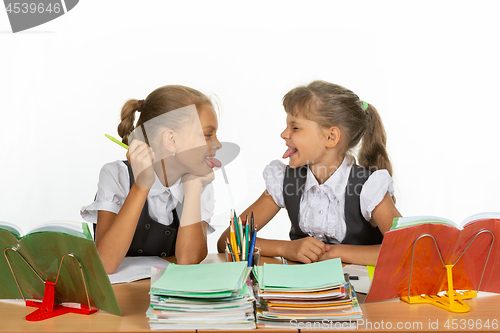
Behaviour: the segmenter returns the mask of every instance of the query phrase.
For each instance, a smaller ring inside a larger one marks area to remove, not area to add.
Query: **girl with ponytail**
[[[283,105],[287,115],[287,126],[281,135],[288,147],[282,158],[289,158],[289,167],[277,160],[271,162],[263,172],[267,190],[241,216],[255,212],[255,223],[259,229],[265,226],[282,208],[286,208],[291,221],[290,241],[257,239],[256,245],[264,256],[280,256],[291,260],[307,263],[338,257],[344,262],[367,265],[376,263],[384,233],[390,229],[394,217],[401,216],[393,203],[392,167],[386,149],[386,134],[378,112],[373,106],[360,100],[358,96],[344,87],[323,81],[315,81],[305,86],[294,88],[283,97]],[[218,241],[218,250],[222,252],[228,229]],[[360,147],[357,155],[359,166],[353,154],[360,141]]]
[[[190,264],[202,262],[207,253],[206,234],[214,229],[209,225],[214,207],[214,191],[211,182],[214,178],[213,167],[221,164],[214,156],[221,145],[216,136],[218,126],[217,117],[210,99],[197,90],[185,86],[171,85],[157,88],[143,100],[132,99],[126,102],[122,108],[118,134],[129,148],[126,154],[127,160],[108,163],[101,169],[96,197],[93,203],[81,209],[81,215],[86,221],[96,223],[94,227],[95,243],[108,274],[115,271],[125,256],[168,256],[175,255],[179,264]],[[135,125],[135,116],[138,111],[140,116]]]

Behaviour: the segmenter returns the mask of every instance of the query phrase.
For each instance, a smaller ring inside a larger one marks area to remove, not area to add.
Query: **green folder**
[[[244,261],[240,262],[233,262],[217,263],[198,265],[183,265],[169,264],[164,273],[152,286],[155,291],[162,290],[186,294],[227,293],[232,293],[240,290],[244,281],[242,281],[247,271],[247,263]]]
[[[257,279],[262,281],[260,288],[268,290],[273,289],[294,289],[301,290],[305,289],[326,288],[326,287],[342,285],[345,283],[342,265],[340,258],[332,259],[309,264],[297,265],[264,264],[263,270],[257,274],[262,276]]]
[[[86,222],[79,237],[72,231],[64,232],[64,228],[60,228],[55,231],[40,231],[20,236],[18,232],[12,232],[11,228],[0,225],[0,248],[2,252],[0,256],[0,299],[23,299],[16,282],[15,277],[26,299],[43,299],[45,285],[17,253],[6,248],[15,248],[41,277],[45,281],[55,282],[61,260],[66,254],[70,254],[77,258],[81,264],[85,279],[84,283],[77,259],[67,256],[63,262],[58,281],[55,287],[55,303],[72,302],[88,305],[85,289],[86,286],[92,306],[117,315],[121,315],[118,303],[106,272],[90,234]],[[11,271],[6,256],[9,259],[15,278]]]

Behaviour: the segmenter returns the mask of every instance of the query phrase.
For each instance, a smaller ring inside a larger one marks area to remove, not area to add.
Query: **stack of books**
[[[257,328],[264,328],[275,327],[280,328],[286,327],[291,328],[344,328],[355,327],[356,320],[362,317],[362,312],[357,301],[356,295],[343,271],[340,258],[303,265],[282,265],[264,264],[264,266],[256,266],[253,271],[257,281],[258,296],[257,301]]]
[[[254,303],[255,299],[252,289],[251,280],[248,278],[251,270],[245,261],[237,262],[218,263],[198,265],[182,265],[170,264],[164,269],[152,267],[152,271],[150,297],[152,302],[146,313],[152,330],[168,329],[177,330],[187,329],[191,330],[204,329],[229,329],[234,330],[255,328]]]

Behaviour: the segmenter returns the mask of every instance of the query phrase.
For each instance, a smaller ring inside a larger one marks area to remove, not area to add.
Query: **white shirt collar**
[[[179,178],[174,184],[169,187],[165,187],[158,178],[156,175],[155,181],[150,190],[149,193],[150,196],[157,196],[166,193],[167,196],[171,196],[170,195],[174,198],[176,202],[182,202],[183,200],[184,195],[182,182],[181,179],[183,178]]]
[[[326,180],[324,184],[320,185],[313,174],[309,167],[307,170],[307,177],[304,189],[307,193],[313,186],[318,186],[324,189],[326,187],[330,188],[333,193],[338,199],[342,198],[345,194],[345,190],[347,183],[349,175],[353,162],[353,160],[347,156],[346,156],[338,169]]]

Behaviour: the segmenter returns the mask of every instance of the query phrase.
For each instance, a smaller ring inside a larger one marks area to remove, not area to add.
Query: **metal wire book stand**
[[[89,315],[98,311],[98,309],[93,306],[87,290],[87,285],[80,260],[71,254],[67,254],[62,257],[61,260],[55,282],[49,281],[45,281],[17,250],[16,248],[10,247],[4,250],[4,255],[23,299],[27,306],[37,307],[38,309],[26,316],[26,320],[31,321],[39,321],[61,315],[67,313],[73,313]],[[83,282],[87,301],[87,304],[80,304],[80,307],[73,307],[54,303],[55,295],[55,288],[58,282],[63,262],[66,257],[72,258],[77,261]],[[44,295],[42,300],[27,300],[22,290],[7,254],[9,250],[15,252],[33,272],[45,285]]]
[[[491,234],[492,238],[490,246],[479,284],[476,290],[479,290],[482,282],[485,271],[494,242],[495,236],[490,230],[482,230],[476,234],[458,258],[453,264],[445,264],[435,238],[429,234],[422,235],[413,242],[412,251],[412,255],[410,275],[408,289],[408,295],[400,297],[402,300],[410,304],[414,304],[425,303],[432,304],[448,311],[461,313],[470,311],[470,307],[462,300],[477,297],[477,291],[458,291],[453,289],[453,274],[452,269],[462,257],[463,255],[478,236],[483,233],[487,233]],[[441,295],[410,295],[411,281],[413,270],[413,265],[415,246],[416,242],[425,237],[429,237],[432,239],[440,258],[443,267],[446,268],[447,274],[448,290]]]

